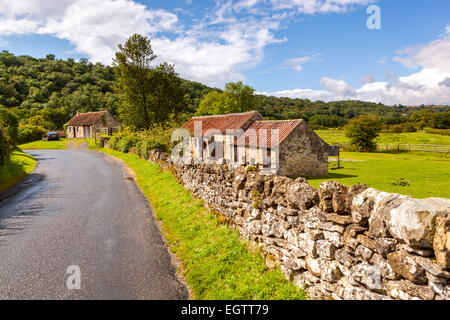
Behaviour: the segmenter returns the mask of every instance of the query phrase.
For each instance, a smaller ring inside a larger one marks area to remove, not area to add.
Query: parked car
[[[43,138],[44,141],[50,141],[59,140],[59,137],[57,133],[55,132],[48,132]]]

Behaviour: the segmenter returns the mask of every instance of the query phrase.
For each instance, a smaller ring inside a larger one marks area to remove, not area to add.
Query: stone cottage
[[[198,162],[206,162],[227,163],[235,166],[246,165],[256,165],[262,172],[290,176],[326,176],[328,172],[328,153],[329,147],[302,119],[277,121],[266,120],[256,111],[244,113],[198,117],[191,118],[183,127],[190,133],[190,139],[188,155]]]
[[[70,138],[86,138],[86,139],[94,137],[96,132],[107,132],[111,135],[111,131],[116,131],[121,127],[121,123],[117,120],[106,110],[104,111],[85,113],[78,113],[69,121],[67,129],[67,137]]]

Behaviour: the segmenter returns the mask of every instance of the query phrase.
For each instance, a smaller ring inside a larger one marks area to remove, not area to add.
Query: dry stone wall
[[[280,267],[287,279],[306,289],[312,299],[399,299],[450,300],[450,199],[434,198],[420,200],[407,196],[383,192],[361,185],[348,187],[336,182],[322,182],[318,190],[309,185],[303,177],[295,180],[282,176],[270,176],[242,169],[231,169],[223,165],[172,163],[167,154],[153,150],[150,160],[172,168],[174,173],[195,196],[202,199],[228,221],[230,226],[237,229],[242,237],[248,240],[260,249],[269,268]]]

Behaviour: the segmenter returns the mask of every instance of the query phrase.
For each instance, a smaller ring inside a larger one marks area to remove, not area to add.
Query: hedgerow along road
[[[30,150],[26,152],[39,160],[35,171],[17,188],[18,192],[0,203],[0,299],[188,299],[188,289],[176,276],[176,269],[156,224],[149,204],[121,163],[101,153],[87,150]]]

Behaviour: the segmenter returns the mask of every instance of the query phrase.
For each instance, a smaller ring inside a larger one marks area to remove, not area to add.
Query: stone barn
[[[326,176],[328,172],[328,157],[329,145],[322,140],[302,119],[276,121],[266,120],[256,111],[243,113],[212,116],[196,117],[192,118],[183,126],[191,135],[188,154],[197,161],[228,163],[232,165],[254,165],[260,168],[263,172],[294,177],[301,176]]]
[[[106,110],[104,111],[85,113],[78,113],[69,121],[67,129],[67,138],[84,138],[86,139],[94,137],[95,133],[103,131],[110,133],[117,130],[121,127],[121,123],[117,120]]]

